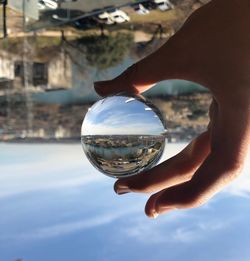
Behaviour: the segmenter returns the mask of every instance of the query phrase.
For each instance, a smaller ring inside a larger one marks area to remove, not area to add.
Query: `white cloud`
[[[200,215],[198,216],[193,215],[191,211],[181,211],[179,212],[173,212],[164,216],[157,218],[157,220],[147,221],[143,220],[140,218],[136,220],[130,224],[128,224],[126,228],[122,228],[123,233],[127,236],[133,238],[146,244],[159,243],[189,243],[196,242],[212,235],[218,233],[223,230],[228,229],[234,221],[233,219],[222,220],[218,218],[218,220],[214,217],[207,218],[203,221],[200,220]],[[209,210],[202,210],[204,216],[209,217]]]
[[[134,218],[128,221],[128,223],[126,227],[121,228],[122,233],[126,233],[126,236],[134,238],[144,243],[149,244],[154,243],[169,242],[173,242],[173,235],[171,234],[178,223],[189,218],[186,213],[182,212],[173,212],[165,216],[161,216],[154,220],[150,220],[146,217],[142,218],[143,217]]]
[[[95,182],[99,182],[108,178],[96,170],[89,162],[85,156],[83,151],[80,145],[20,145],[6,145],[1,148],[6,152],[15,152],[17,156],[13,157],[11,161],[1,158],[0,193],[0,199],[6,198],[12,196],[16,196],[23,193],[46,190],[60,189],[64,188],[71,189],[86,185]],[[163,160],[177,153],[184,145],[167,144],[165,154],[162,158]],[[22,160],[22,156],[19,151],[19,150],[26,154],[24,162]]]
[[[116,214],[111,215],[107,214],[108,215],[103,215],[99,217],[94,217],[84,220],[76,221],[67,223],[59,224],[52,226],[41,228],[40,228],[29,233],[21,234],[22,235],[17,235],[15,236],[19,239],[25,239],[29,240],[38,239],[45,239],[62,236],[73,233],[103,225],[113,222],[115,219],[120,218],[118,214],[114,215]]]
[[[1,164],[0,187],[0,199],[12,196],[16,196],[23,193],[36,191],[57,189],[68,188],[68,189],[86,185],[87,184],[103,180],[104,176],[96,171],[87,160],[80,146],[76,145],[58,145],[42,146],[36,149],[31,145],[25,148],[29,150],[32,157],[31,162],[27,159],[23,163],[22,161],[15,163],[15,159],[11,162],[3,163]],[[11,146],[7,149],[11,149],[15,150],[15,147]],[[23,145],[15,145],[19,147]],[[34,158],[33,152],[36,154]]]
[[[4,239],[21,240],[37,240],[46,239],[65,236],[66,235],[89,229],[93,229],[99,226],[103,226],[111,223],[120,218],[123,218],[128,215],[130,216],[138,212],[138,206],[133,206],[133,207],[121,209],[117,209],[112,213],[103,213],[105,214],[98,213],[98,215],[93,217],[80,220],[73,221],[61,223],[45,227],[41,227],[27,232],[9,235],[2,235],[0,238]]]
[[[200,239],[201,238],[201,234],[196,230],[193,229],[195,228],[179,227],[181,228],[177,228],[171,236],[171,238],[175,241],[179,242],[183,242],[187,243],[188,242],[192,242]]]
[[[229,228],[233,222],[233,220],[231,219],[225,220],[221,220],[219,221],[213,218],[212,217],[210,221],[206,220],[205,222],[197,222],[196,218],[192,218],[190,219],[189,217],[189,222],[181,226],[176,228],[172,235],[172,238],[174,241],[188,243],[204,239],[210,235]],[[192,224],[191,226],[188,224]]]
[[[159,118],[155,118],[155,112],[149,114],[147,113],[129,113],[125,114],[124,111],[115,111],[112,113],[106,114],[106,118],[101,120],[97,117],[99,120],[97,123],[95,117],[91,118],[87,117],[84,119],[84,123],[82,127],[82,135],[101,135],[122,134],[126,135],[129,134],[158,134],[164,132],[164,128]]]
[[[87,175],[87,176],[71,178],[65,179],[65,178],[60,180],[60,177],[48,180],[43,179],[43,180],[34,179],[24,180],[19,180],[19,179],[14,182],[3,187],[0,186],[0,199],[5,199],[8,197],[16,196],[25,193],[32,192],[36,192],[44,190],[48,190],[61,189],[65,188],[70,189],[80,187],[91,183],[96,182],[102,179],[101,177],[94,175],[93,176]]]

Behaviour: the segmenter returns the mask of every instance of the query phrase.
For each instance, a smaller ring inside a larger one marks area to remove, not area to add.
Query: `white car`
[[[130,20],[129,16],[123,11],[122,10],[114,9],[114,10],[106,12],[106,11],[98,15],[98,19],[99,19],[105,23],[106,24],[110,25],[116,23],[122,23]]]
[[[115,23],[108,12],[104,12],[100,14],[99,13],[98,17],[103,23],[108,24],[108,25],[113,24]]]
[[[47,9],[57,9],[58,7],[58,2],[53,0],[39,0],[38,3],[38,7],[40,10]]]
[[[78,0],[39,0],[38,3],[38,7],[40,10],[49,9],[56,9],[58,8],[60,3],[76,2]]]
[[[130,18],[124,11],[116,9],[114,10],[109,12],[111,19],[116,23],[123,23],[131,20],[130,19]]]
[[[162,11],[165,11],[171,9],[175,8],[174,7],[172,3],[171,3],[167,0],[154,0],[154,3],[158,6],[156,7]]]
[[[75,2],[79,0],[58,0],[59,3],[64,3]]]
[[[149,12],[150,11],[141,4],[138,4],[135,8],[134,6],[134,11],[139,14],[142,15],[148,14]]]

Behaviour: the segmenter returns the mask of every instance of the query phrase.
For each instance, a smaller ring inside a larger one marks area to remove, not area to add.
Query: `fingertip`
[[[94,87],[97,91],[100,87],[101,86],[102,86],[103,81],[96,81],[98,82],[94,82]]]
[[[118,180],[119,181],[115,182],[114,186],[114,190],[116,194],[120,195],[125,194],[131,192],[131,191],[129,187],[126,183],[122,183]]]
[[[97,81],[99,82],[94,82],[94,88],[97,94],[102,95],[100,96],[105,96],[106,94],[106,90],[107,82],[109,81]]]
[[[157,218],[159,214],[157,212],[153,211],[150,213],[146,213],[147,217],[149,217],[151,219],[156,219]]]
[[[153,207],[149,208],[150,207],[145,207],[145,212],[146,216],[152,219],[153,219],[157,218],[158,214]]]
[[[154,194],[154,195],[150,197],[145,206],[145,214],[150,218],[155,218],[157,217],[159,213],[156,211],[155,206],[155,202],[158,196],[158,194]]]

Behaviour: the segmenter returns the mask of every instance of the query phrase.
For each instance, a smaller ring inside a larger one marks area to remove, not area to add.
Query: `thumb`
[[[140,61],[134,64],[125,71],[120,75],[113,80],[97,82],[94,85],[96,91],[99,95],[104,96],[125,91],[132,93],[141,93],[149,89],[154,86],[158,82],[163,80],[172,79],[184,79],[185,77],[183,72],[185,67],[184,63],[185,57],[182,55],[183,51],[182,45],[180,39],[178,41],[176,35],[169,39],[163,46],[153,53]]]

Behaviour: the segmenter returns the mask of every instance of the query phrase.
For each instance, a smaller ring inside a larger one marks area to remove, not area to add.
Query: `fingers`
[[[238,176],[239,171],[237,168],[233,168],[230,163],[226,168],[219,163],[221,155],[219,155],[215,152],[210,154],[206,160],[197,171],[191,180],[175,186],[166,189],[151,196],[148,201],[145,208],[145,213],[150,217],[155,217],[159,214],[165,213],[175,209],[182,209],[199,207],[205,203],[215,194],[222,188],[231,181]]]
[[[108,81],[96,82],[95,85],[95,90],[99,95],[104,96],[115,93],[123,92],[124,91],[134,93],[141,93],[147,90],[153,86],[158,82],[163,80],[170,79],[183,79],[183,72],[185,67],[184,63],[185,59],[185,55],[183,54],[182,41],[178,38],[178,32],[175,36],[170,39],[160,48],[155,52],[138,62],[130,67],[124,72],[119,76],[112,80]]]
[[[172,186],[177,184],[182,183],[190,179],[196,170],[208,155],[210,149],[209,132],[205,132],[195,139],[183,150],[180,153],[150,170],[142,174],[132,177],[119,180],[115,183],[114,188],[117,194],[123,194],[131,191],[136,192],[145,192],[149,193],[161,190],[164,188]]]
[[[148,201],[145,208],[146,214],[150,217],[154,217],[158,214],[164,213],[174,209],[181,209],[197,207],[205,203],[219,191],[239,175],[244,164],[245,159],[249,149],[250,141],[250,130],[249,103],[242,101],[240,108],[232,108],[232,106],[218,106],[217,110],[217,116],[213,124],[211,139],[211,152],[204,162],[192,177],[192,179],[181,184],[173,186],[153,195]]]

